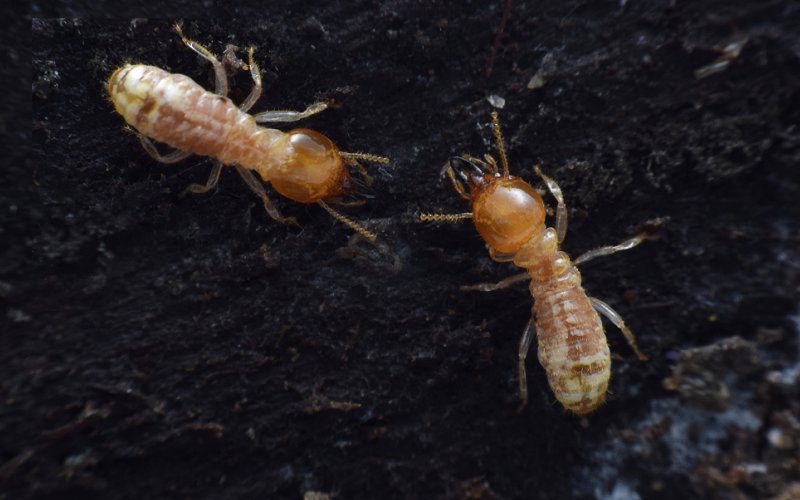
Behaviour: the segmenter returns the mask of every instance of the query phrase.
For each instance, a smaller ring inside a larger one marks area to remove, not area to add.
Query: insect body
[[[255,87],[240,107],[227,98],[227,78],[224,66],[215,56],[201,45],[184,37],[176,24],[176,29],[186,45],[213,64],[216,77],[216,93],[208,92],[187,76],[170,73],[159,68],[140,64],[127,64],[117,69],[108,80],[108,92],[117,112],[137,131],[144,147],[151,156],[164,163],[174,163],[194,154],[209,156],[216,160],[206,185],[193,184],[184,192],[205,193],[217,184],[222,164],[233,165],[247,184],[262,200],[268,213],[279,222],[293,222],[291,218],[284,218],[271,203],[262,184],[252,173],[257,173],[263,181],[268,182],[283,196],[301,203],[317,203],[338,219],[373,241],[376,235],[330,207],[325,201],[338,202],[338,197],[352,188],[347,165],[358,167],[357,159],[386,163],[389,159],[369,154],[340,152],[331,140],[319,133],[308,129],[295,129],[288,132],[258,126],[259,122],[292,122],[308,117],[327,108],[324,102],[314,103],[304,111],[270,111],[252,115],[246,113],[261,95],[261,79],[258,67],[253,60],[253,48],[249,48],[249,67]],[[168,155],[160,155],[148,137],[167,144],[178,150]]]
[[[546,210],[541,196],[529,183],[510,175],[497,114],[492,113],[493,127],[503,168],[503,172],[498,172],[496,161],[488,154],[485,161],[467,155],[452,159],[442,172],[449,176],[457,192],[471,203],[471,212],[457,215],[422,214],[421,221],[453,221],[471,218],[490,250],[491,257],[497,261],[512,262],[526,271],[520,275],[513,276],[495,284],[484,284],[461,288],[467,290],[491,291],[530,278],[530,291],[534,299],[531,319],[523,334],[519,349],[519,386],[522,409],[528,402],[525,361],[534,333],[538,340],[538,357],[546,372],[549,384],[558,400],[569,411],[579,414],[589,413],[604,402],[610,376],[610,352],[598,311],[608,318],[620,328],[639,359],[647,359],[639,352],[632,333],[617,313],[602,301],[587,296],[581,284],[581,276],[575,264],[600,256],[631,248],[647,238],[643,233],[618,245],[599,248],[586,253],[573,263],[567,254],[558,249],[567,227],[566,209],[560,189],[553,180],[543,175],[537,165],[536,170],[558,202],[555,229],[545,225]],[[469,167],[469,171],[456,170],[454,162]]]

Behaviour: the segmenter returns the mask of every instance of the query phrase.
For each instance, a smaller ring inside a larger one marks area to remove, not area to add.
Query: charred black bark
[[[278,200],[283,214],[298,217],[303,229],[276,225],[233,172],[224,171],[218,191],[209,196],[179,200],[176,193],[206,177],[211,163],[197,156],[170,167],[153,163],[108,104],[102,82],[124,61],[144,62],[188,75],[211,88],[210,66],[182,46],[167,21],[32,20],[33,153],[13,163],[3,184],[0,289],[0,497],[298,497],[315,490],[339,498],[577,498],[636,492],[647,499],[780,494],[795,477],[782,466],[797,450],[798,401],[796,387],[800,234],[800,12],[793,2],[514,2],[488,78],[487,66],[506,2],[490,2],[268,2],[253,8],[210,8],[217,20],[184,23],[184,31],[219,54],[227,44],[254,45],[265,75],[265,93],[254,110],[300,108],[319,98],[334,98],[340,106],[302,124],[327,134],[343,149],[391,155],[392,166],[375,174],[374,197],[347,212],[379,232],[400,262],[348,244],[351,232],[319,208]],[[531,180],[536,162],[563,187],[571,218],[565,248],[571,255],[630,236],[649,218],[670,217],[658,240],[583,267],[586,288],[621,311],[652,361],[639,363],[615,328],[606,325],[615,359],[609,403],[582,421],[557,406],[535,359],[528,361],[531,402],[523,415],[516,416],[516,346],[530,313],[531,298],[523,286],[490,294],[458,292],[459,285],[498,280],[515,271],[491,262],[473,227],[415,224],[418,211],[464,211],[463,202],[437,175],[452,154],[490,152],[490,100],[501,113],[513,170]],[[34,5],[34,16],[93,14],[76,2],[62,10]],[[731,345],[755,360],[746,367],[713,354]],[[232,99],[244,99],[251,83],[244,71],[232,80]],[[702,355],[677,353],[706,345]]]

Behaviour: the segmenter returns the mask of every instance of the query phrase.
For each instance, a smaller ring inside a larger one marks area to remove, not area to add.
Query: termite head
[[[286,143],[282,146],[285,155],[280,174],[269,179],[275,190],[283,196],[301,203],[314,203],[321,199],[341,195],[347,183],[348,173],[338,149],[332,141],[320,133],[307,129],[296,129],[288,132],[282,140]]]
[[[479,233],[489,246],[496,252],[504,254],[513,254],[528,240],[543,229],[546,212],[542,198],[530,184],[516,177],[495,171],[487,172],[481,167],[492,165],[471,157],[467,159],[458,157],[458,160],[464,161],[472,168],[467,172],[460,170],[457,174],[468,183],[470,191],[469,195],[473,221]]]
[[[471,201],[474,224],[479,233],[490,247],[498,253],[513,254],[528,240],[543,229],[546,213],[542,198],[527,182],[515,177],[485,176],[470,182],[472,192]]]

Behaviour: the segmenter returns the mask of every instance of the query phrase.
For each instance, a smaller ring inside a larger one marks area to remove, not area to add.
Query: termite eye
[[[500,253],[514,253],[528,240],[543,228],[545,217],[545,207],[539,194],[527,183],[519,179],[503,179],[493,182],[473,198],[472,209],[474,222],[477,230],[490,247]]]
[[[270,180],[274,189],[284,196],[293,200],[304,203],[310,203],[326,197],[339,195],[343,187],[346,170],[337,148],[330,139],[319,133],[308,129],[295,129],[287,133],[287,158],[281,169],[281,174]]]

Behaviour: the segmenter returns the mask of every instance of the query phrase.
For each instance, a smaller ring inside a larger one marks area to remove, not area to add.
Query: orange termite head
[[[543,229],[546,212],[542,198],[529,183],[513,176],[497,173],[485,173],[474,161],[468,161],[476,171],[471,171],[465,175],[470,188],[471,209],[475,226],[481,236],[494,251],[505,254],[513,254],[528,240]]]
[[[342,194],[348,184],[348,172],[338,149],[330,139],[320,133],[307,129],[295,129],[288,132],[284,138],[286,155],[280,174],[269,179],[275,190],[283,196],[301,203],[315,203],[319,200]]]

